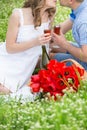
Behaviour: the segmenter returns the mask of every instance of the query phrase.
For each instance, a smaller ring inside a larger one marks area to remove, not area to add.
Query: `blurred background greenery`
[[[10,15],[11,14],[13,9],[16,8],[21,8],[23,6],[24,0],[0,0],[0,42],[1,42],[5,41],[7,28],[8,22]],[[70,12],[70,10],[68,8],[62,7],[58,4],[57,5],[57,11],[55,19],[55,24],[57,24],[65,20],[68,16]],[[71,37],[71,32],[67,33],[66,37],[70,40],[71,40],[72,36]]]
[[[0,0],[0,42],[5,41],[6,34],[8,22],[10,15],[11,14],[13,9],[19,7],[21,7],[23,4],[23,0]]]

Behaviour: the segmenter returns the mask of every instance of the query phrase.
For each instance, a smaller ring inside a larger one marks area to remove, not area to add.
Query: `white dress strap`
[[[23,13],[22,9],[19,9],[20,17],[20,25],[22,26],[24,23]]]
[[[19,14],[20,18],[20,25],[22,26],[24,23],[24,21],[22,9],[18,8],[20,9],[16,8],[12,11],[15,12],[16,10]]]

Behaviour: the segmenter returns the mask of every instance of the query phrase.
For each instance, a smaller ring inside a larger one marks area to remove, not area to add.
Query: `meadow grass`
[[[64,97],[59,101],[50,100],[50,101],[46,98],[41,100],[41,101],[38,100],[33,102],[29,102],[21,103],[21,100],[17,101],[16,100],[9,97],[4,97],[2,94],[0,97],[0,130],[87,130],[87,82],[85,81],[84,83],[83,81],[77,93],[70,93],[66,92]],[[19,7],[21,7],[23,4],[23,0],[1,0],[0,3],[0,42],[6,41],[5,40],[8,20],[13,9]],[[70,12],[70,10],[66,8],[60,7],[58,4],[58,8],[57,13],[55,19],[55,24],[59,23],[65,20],[68,16]],[[70,31],[66,36],[68,38],[66,39],[72,40],[72,36]]]
[[[17,102],[17,101],[10,98],[7,100],[2,96],[0,98],[0,130],[87,130],[87,92],[87,87],[85,83],[84,83],[77,93],[70,93],[66,92],[64,97],[59,101],[50,100],[50,101],[46,98],[39,101],[39,100],[32,102],[21,103],[21,100]]]

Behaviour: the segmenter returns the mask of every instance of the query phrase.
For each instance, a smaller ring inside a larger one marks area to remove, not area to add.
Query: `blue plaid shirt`
[[[85,1],[83,2],[82,3],[76,10],[72,10],[72,13],[70,14],[70,18],[73,22],[72,30],[73,36],[79,47],[81,47],[81,45],[87,45],[87,0],[83,0]]]

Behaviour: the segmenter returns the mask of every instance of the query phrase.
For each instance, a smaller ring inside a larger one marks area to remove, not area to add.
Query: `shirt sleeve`
[[[87,23],[83,23],[79,26],[78,33],[79,37],[80,45],[82,45],[86,44],[87,46]]]

